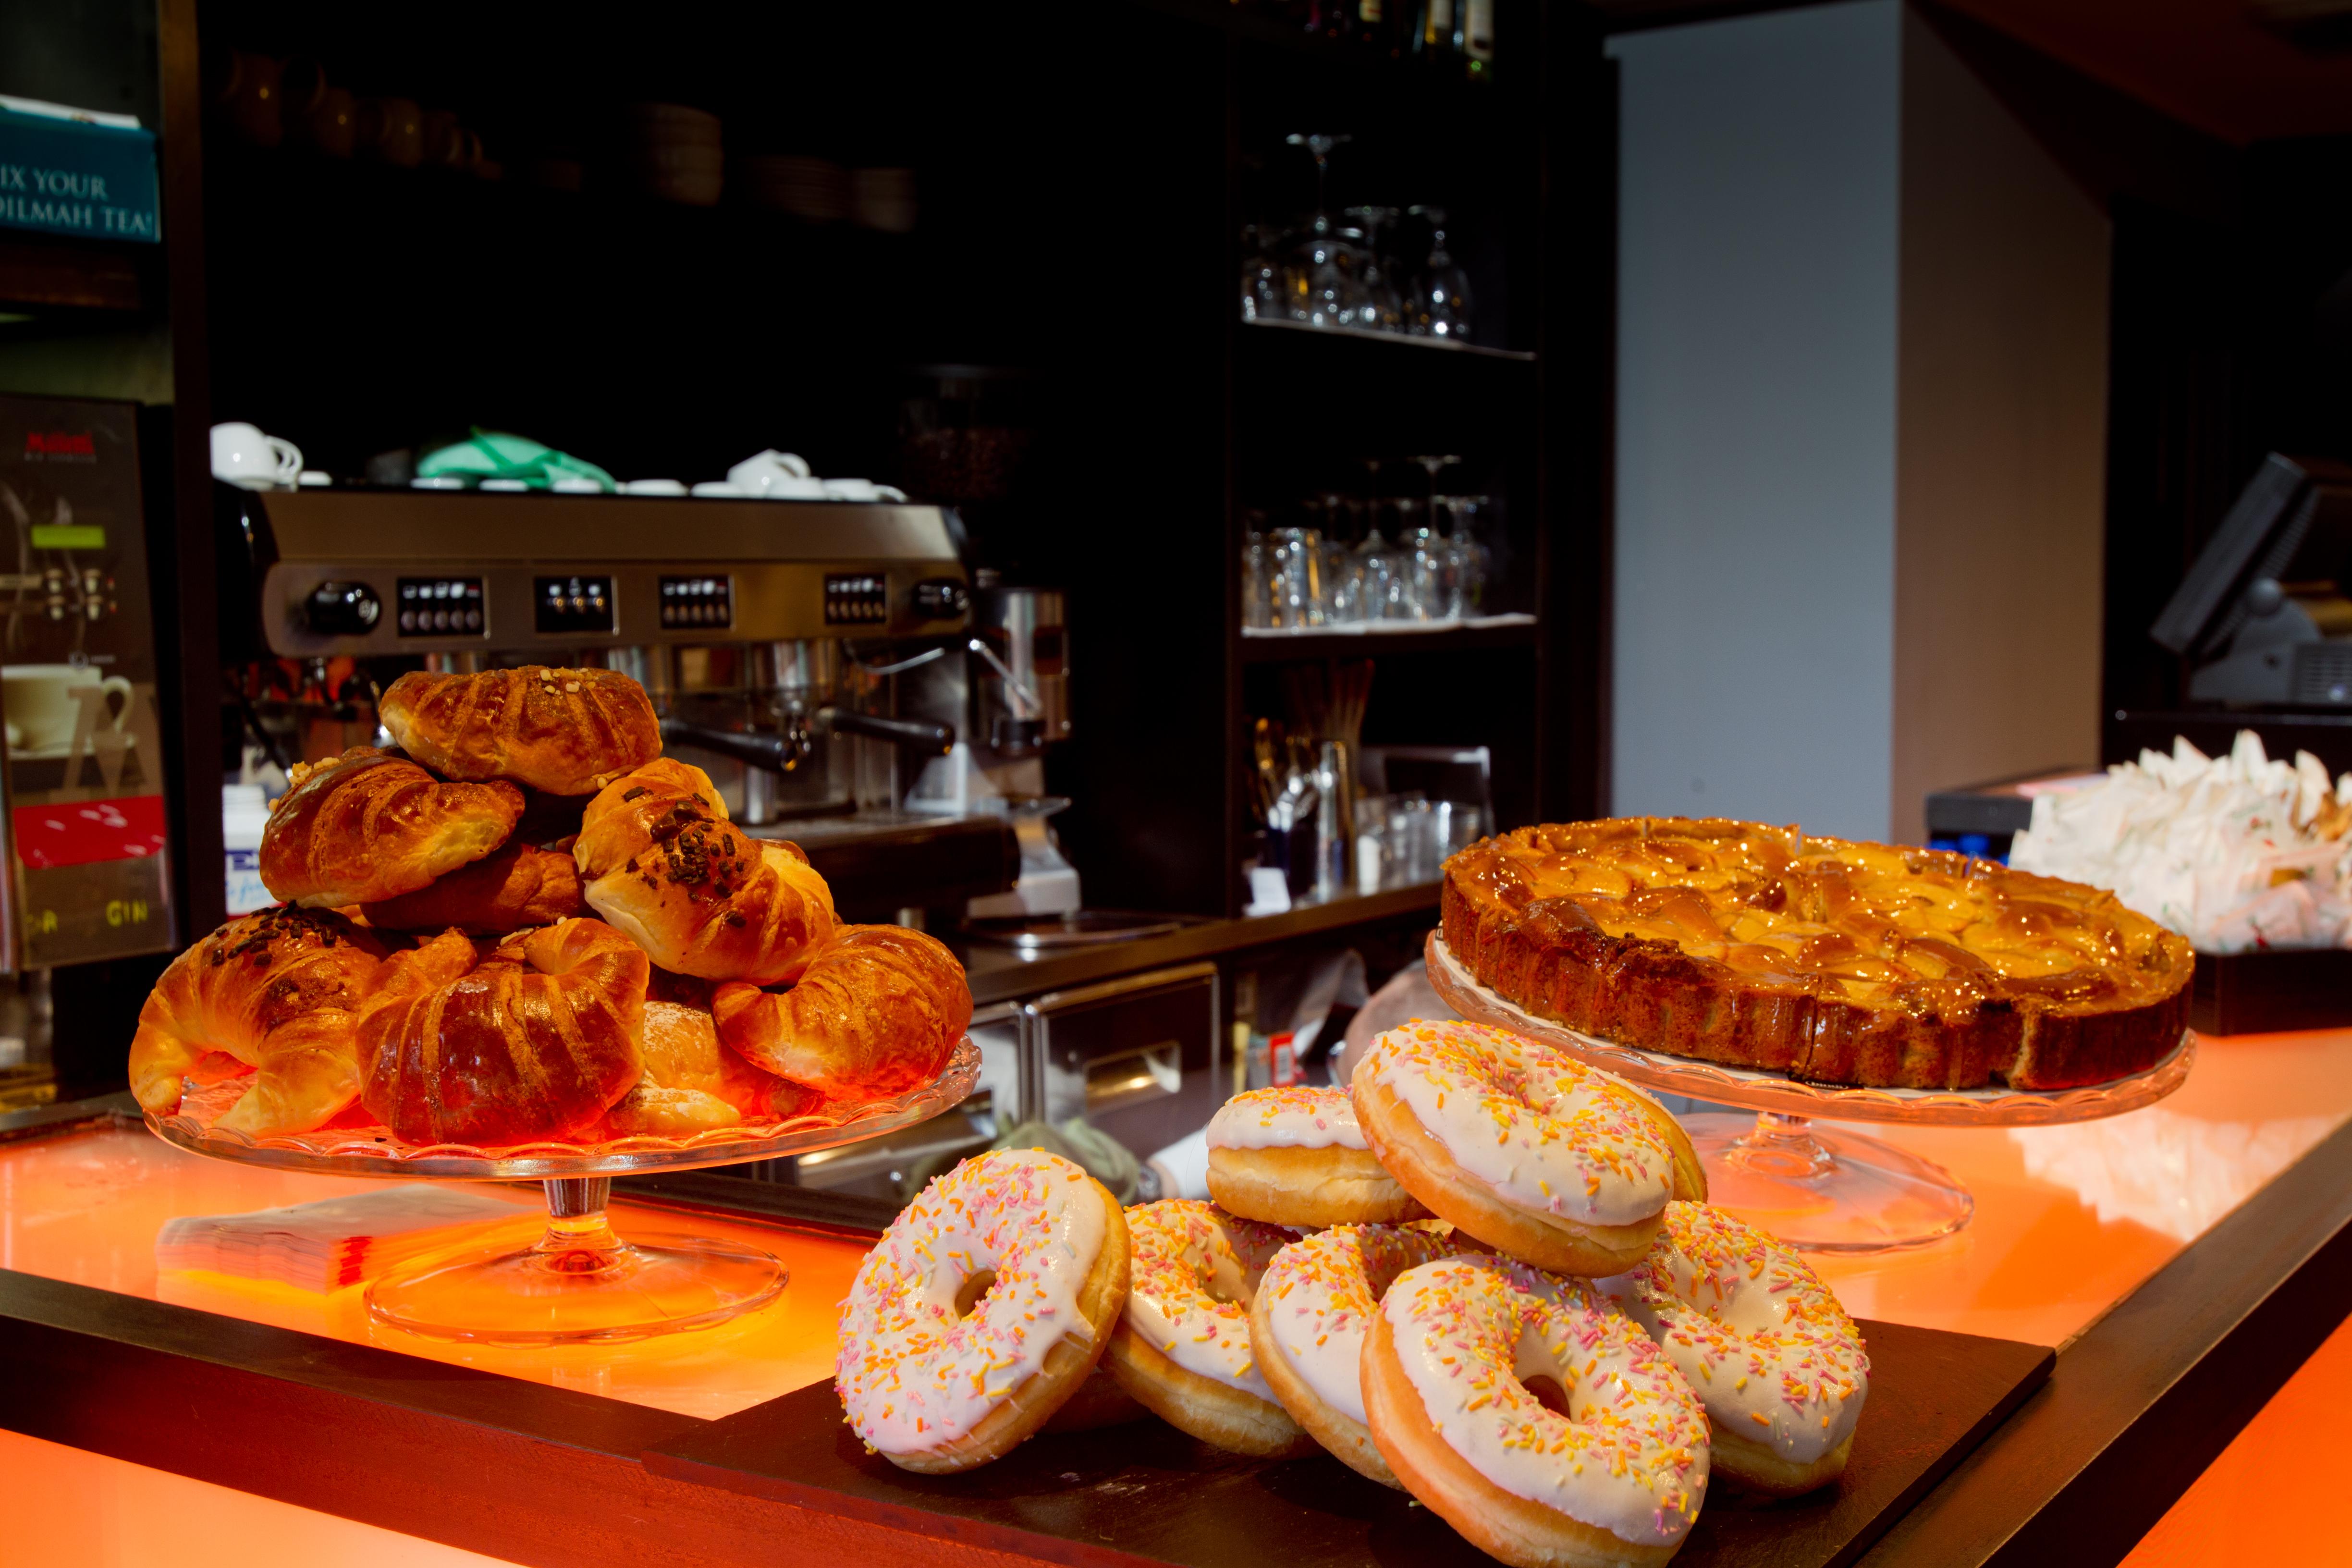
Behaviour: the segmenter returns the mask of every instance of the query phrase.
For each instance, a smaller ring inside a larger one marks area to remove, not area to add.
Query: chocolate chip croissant
[[[694,786],[700,772],[665,759],[614,783],[590,803],[573,851],[590,904],[604,920],[636,941],[661,969],[709,980],[772,984],[794,979],[835,933],[836,922],[829,889],[793,845],[750,838]]]

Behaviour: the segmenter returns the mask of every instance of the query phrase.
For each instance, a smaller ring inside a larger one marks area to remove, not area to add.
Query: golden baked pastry
[[[816,951],[834,937],[835,920],[829,889],[793,844],[751,838],[726,819],[706,816],[688,799],[671,805],[642,836],[646,847],[598,874],[590,868],[603,862],[589,858],[603,837],[593,815],[573,850],[588,880],[584,897],[600,916],[637,942],[662,969],[703,979],[771,984],[797,979]]]
[[[522,795],[511,784],[443,783],[414,761],[372,748],[356,748],[318,764],[298,764],[290,776],[291,786],[272,809],[257,858],[259,877],[274,897],[307,907],[334,909],[417,891],[437,879],[488,855],[508,840],[524,808]]]
[[[184,952],[166,968],[143,1005],[129,1058],[129,1082],[142,1109],[162,1116],[178,1111],[186,1077],[212,1082],[226,1075],[230,1059],[254,1069],[253,1085],[215,1125],[257,1138],[307,1131],[326,1122],[357,1099],[360,1084],[353,1034],[358,1007],[372,990],[384,952],[377,940],[334,913],[279,907],[234,919]]]
[[[823,1097],[817,1091],[779,1079],[748,1062],[720,1043],[710,1011],[689,1005],[648,999],[645,1007],[643,1076],[609,1113],[609,1123],[614,1136],[646,1135],[683,1136],[743,1122],[786,1119],[812,1110]]]
[[[591,795],[612,779],[660,755],[661,741],[657,718],[642,685],[623,673],[603,669],[527,667],[460,675],[414,671],[402,676],[382,695],[381,721],[412,756],[456,780],[506,779],[558,795]]]
[[[730,815],[719,792],[701,768],[667,756],[637,768],[607,784],[584,806],[572,849],[581,875],[593,880],[650,847],[656,840],[656,829],[667,817],[678,822],[699,816],[724,821]]]
[[[385,961],[360,1023],[357,1043],[362,1102],[398,1137],[415,1143],[461,1142],[488,1147],[563,1138],[587,1131],[637,1082],[643,1067],[644,1002],[649,976],[646,955],[625,937],[593,920],[580,919],[512,935],[487,952],[455,931]]]
[[[942,1070],[971,1019],[972,1003],[964,969],[944,944],[925,933],[893,925],[849,925],[818,952],[793,989],[778,995],[741,984],[720,985],[714,994],[712,1008],[722,1041],[753,1064],[789,1080],[843,1097],[900,1093],[929,1081]]]
[[[1525,828],[1474,844],[1447,861],[1441,913],[1445,945],[1482,984],[1533,1014],[1621,1044],[1832,1084],[1961,1089],[2002,1082],[2014,1089],[2052,1089],[2101,1083],[2147,1069],[2173,1051],[2186,1026],[2193,954],[2187,942],[2096,889],[1952,853],[1810,837],[1796,829],[1717,819],[1627,818]]]
[[[571,855],[535,847],[512,840],[486,858],[446,874],[421,889],[362,905],[362,913],[370,926],[384,930],[439,931],[454,926],[470,934],[500,934],[543,925],[587,913],[581,879]]]

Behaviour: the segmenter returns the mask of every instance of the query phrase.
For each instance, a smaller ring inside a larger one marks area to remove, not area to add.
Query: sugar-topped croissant
[[[524,810],[523,796],[511,784],[446,784],[408,758],[370,748],[354,748],[318,764],[297,764],[290,789],[277,803],[265,827],[257,867],[266,887],[277,898],[310,907],[331,909],[415,892],[446,874],[484,858],[506,842]]]
[[[143,1109],[162,1116],[178,1110],[186,1076],[206,1076],[206,1057],[225,1056],[255,1069],[253,1085],[215,1125],[256,1138],[307,1131],[323,1124],[352,1103],[361,1089],[354,1033],[359,1008],[373,986],[385,951],[374,937],[331,912],[275,908],[233,920],[182,953],[162,974],[142,1007],[129,1061],[130,1085]]]
[[[753,1064],[782,1078],[841,1098],[902,1093],[937,1078],[971,1022],[972,1003],[964,970],[942,942],[924,933],[894,925],[851,925],[818,952],[793,989],[779,994],[742,984],[719,986],[711,1002],[721,1040]]]
[[[661,741],[657,719],[643,686],[626,675],[604,669],[527,667],[467,674],[406,673],[384,691],[380,710],[383,724],[413,756],[453,779],[506,779],[558,795],[588,795],[614,777],[660,756]]]
[[[643,1014],[649,973],[646,954],[624,935],[593,920],[576,919],[510,936],[486,951],[455,930],[385,962],[358,1032],[362,1098],[368,1110],[402,1139],[417,1143],[456,1142],[489,1147],[567,1137],[593,1124],[636,1083],[642,1069]]]

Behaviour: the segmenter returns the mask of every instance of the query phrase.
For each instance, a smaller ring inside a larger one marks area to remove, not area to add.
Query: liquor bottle
[[[1461,37],[1465,75],[1472,80],[1491,80],[1495,59],[1493,0],[1458,0],[1465,17]]]
[[[1462,0],[1427,0],[1422,28],[1422,57],[1424,62],[1442,74],[1450,74],[1458,69],[1462,56],[1461,19],[1464,7]]]
[[[1402,52],[1402,37],[1389,14],[1391,7],[1382,0],[1355,0],[1358,43],[1367,54],[1391,58],[1400,58]],[[1398,7],[1402,7],[1402,0],[1395,0]]]

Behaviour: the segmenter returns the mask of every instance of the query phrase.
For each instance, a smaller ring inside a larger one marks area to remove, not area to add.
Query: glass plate
[[[383,1127],[330,1129],[259,1140],[205,1125],[187,1113],[144,1117],[149,1129],[170,1144],[204,1155],[249,1164],[341,1175],[413,1180],[423,1178],[513,1180],[599,1177],[704,1168],[807,1152],[865,1141],[929,1120],[965,1100],[977,1085],[980,1065],[979,1050],[968,1036],[961,1040],[938,1079],[888,1100],[824,1104],[818,1113],[772,1123],[717,1129],[680,1138],[636,1136],[591,1145],[543,1142],[490,1149],[451,1144],[414,1145],[402,1142]]]
[[[2143,1108],[2167,1097],[2185,1082],[2195,1061],[2195,1035],[2186,1030],[2175,1049],[2154,1066],[2137,1074],[2098,1085],[2059,1090],[2023,1090],[1998,1088],[1961,1090],[1849,1087],[1802,1082],[1780,1071],[1724,1066],[1611,1042],[1533,1016],[1476,981],[1433,931],[1426,942],[1425,961],[1433,986],[1467,1019],[1551,1044],[1586,1063],[1656,1091],[1789,1116],[1843,1121],[1990,1127],[2063,1123],[2100,1119]]]

